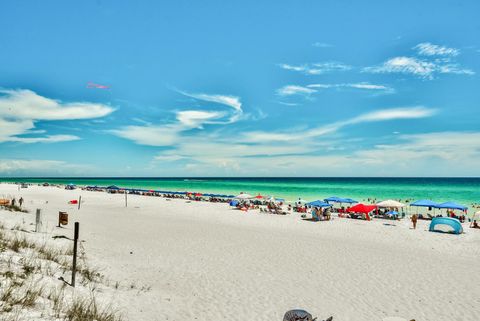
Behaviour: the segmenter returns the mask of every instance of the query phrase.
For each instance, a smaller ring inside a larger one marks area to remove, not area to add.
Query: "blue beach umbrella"
[[[332,205],[319,200],[315,200],[317,201],[313,201],[306,204],[306,205],[314,207],[331,207]]]
[[[400,214],[396,211],[390,211],[384,214],[396,216]]]

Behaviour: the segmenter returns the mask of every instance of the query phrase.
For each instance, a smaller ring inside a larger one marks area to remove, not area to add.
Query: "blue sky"
[[[61,1],[12,1],[0,3],[0,176],[415,176],[479,176],[480,160],[480,39],[479,1],[276,1],[141,1],[98,1],[76,3]]]

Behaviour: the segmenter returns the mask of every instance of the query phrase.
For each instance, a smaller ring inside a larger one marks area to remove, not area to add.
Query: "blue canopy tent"
[[[328,203],[323,202],[319,200],[315,200],[317,201],[313,201],[305,204],[308,206],[317,207],[331,207],[332,205]]]
[[[434,215],[435,213],[435,209],[438,204],[439,203],[432,202],[434,201],[423,199],[425,200],[419,200],[414,202],[409,205],[417,207],[417,215],[418,213],[418,207],[428,207],[429,209],[432,208],[434,209]]]
[[[461,205],[454,202],[447,202],[439,204],[438,204],[434,206],[435,208],[444,209],[455,209],[464,211],[468,209],[468,207],[466,206]]]
[[[446,202],[444,203],[438,204],[434,207],[436,208],[443,209],[460,210],[466,213],[466,211],[468,208],[469,207],[458,204],[454,202]]]
[[[117,186],[113,185],[109,186],[105,189],[112,190],[117,190],[121,189]]]
[[[438,205],[438,203],[436,203],[430,200],[419,200],[410,204],[410,206],[427,207],[434,207]]]
[[[350,198],[344,198],[333,196],[325,199],[323,200],[328,203],[330,203],[328,202],[341,203],[346,203],[350,204],[354,203],[358,203],[358,202]]]
[[[324,199],[325,202],[332,202],[341,203],[342,198],[334,196]]]

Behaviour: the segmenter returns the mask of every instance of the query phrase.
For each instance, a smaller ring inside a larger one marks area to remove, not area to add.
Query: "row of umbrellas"
[[[344,198],[333,196],[322,200],[324,201],[318,200],[312,202],[308,202],[302,199],[298,199],[296,203],[302,203],[308,206],[319,207],[329,207],[333,205],[329,203],[341,203],[351,204],[358,203],[357,201],[350,198]],[[410,206],[425,207],[429,207],[441,209],[455,209],[464,211],[468,209],[468,207],[454,202],[437,203],[430,200],[420,200],[410,204]],[[374,205],[368,205],[360,204],[350,207],[349,210],[358,210],[365,211],[371,208],[370,211],[377,207],[386,208],[401,208],[407,206],[400,202],[390,199],[378,203]],[[245,200],[250,199],[266,199],[269,201],[284,201],[284,199],[275,198],[271,196],[267,197],[261,195],[253,196],[247,193],[242,193],[234,197],[236,199],[241,199]],[[232,195],[208,194],[195,193],[179,192],[175,193],[187,194],[191,194],[197,197],[202,196],[232,197]],[[105,189],[116,190],[121,189],[113,184]],[[157,192],[168,192],[166,191],[154,191]],[[148,192],[154,192],[152,189]]]

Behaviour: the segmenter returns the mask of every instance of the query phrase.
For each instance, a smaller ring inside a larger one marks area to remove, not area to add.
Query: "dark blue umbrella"
[[[306,204],[306,205],[314,207],[331,207],[332,205],[319,200],[315,200],[317,201],[310,202]]]

